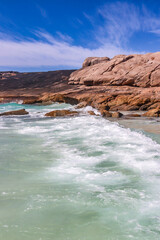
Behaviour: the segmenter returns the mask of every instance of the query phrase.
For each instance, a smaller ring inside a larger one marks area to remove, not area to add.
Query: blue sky
[[[79,68],[86,57],[91,56],[105,56],[112,57],[118,54],[142,53],[160,51],[160,0],[156,1],[138,0],[131,1],[89,0],[27,0],[0,0],[0,70],[37,71],[43,71],[61,69],[72,69]]]

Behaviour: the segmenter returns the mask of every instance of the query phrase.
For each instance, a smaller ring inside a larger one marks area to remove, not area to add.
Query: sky
[[[86,57],[97,56],[103,56],[112,57],[118,54],[137,54],[160,51],[160,0],[127,0],[125,1],[105,0],[17,0],[0,0],[0,71],[6,71],[10,70],[23,72],[30,71],[48,71],[62,69],[76,69],[81,67],[82,63]]]

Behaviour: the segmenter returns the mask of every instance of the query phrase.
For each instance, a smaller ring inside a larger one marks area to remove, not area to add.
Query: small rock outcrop
[[[106,118],[111,117],[112,117],[112,115],[109,111],[105,110],[101,110],[100,112],[103,117],[108,117]]]
[[[87,101],[82,101],[84,102],[80,102],[76,107],[76,109],[78,109],[86,107],[88,105]]]
[[[97,115],[93,112],[95,111],[89,111],[87,112],[91,115]]]
[[[160,117],[160,108],[155,108],[157,109],[152,109],[143,114],[142,116],[147,117]]]
[[[119,112],[115,112],[113,113],[112,114],[112,118],[120,118],[124,115],[123,114]]]
[[[19,109],[21,110],[10,111],[2,113],[0,113],[0,116],[4,116],[15,115],[25,115],[30,114],[24,109]]]
[[[78,114],[78,112],[77,111],[63,110],[55,110],[53,111],[52,111],[48,113],[45,114],[45,116],[50,117],[57,117],[70,116],[74,116]]]

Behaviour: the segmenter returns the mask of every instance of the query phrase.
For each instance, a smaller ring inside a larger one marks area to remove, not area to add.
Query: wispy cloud
[[[103,17],[104,21],[103,26],[101,26],[99,30],[102,36],[103,36],[103,41],[105,37],[106,38],[110,41],[114,42],[116,45],[120,45],[128,40],[134,32],[139,30],[141,25],[139,17],[139,11],[136,7],[135,5],[126,3],[118,2],[115,4],[107,4],[101,8],[98,9],[99,14]]]
[[[91,16],[85,12],[83,12],[84,17],[93,25],[95,24],[95,20],[93,16]]]
[[[27,67],[50,66],[58,66],[62,65],[68,67],[76,67],[74,68],[80,67],[84,59],[89,56],[107,56],[111,57],[117,54],[125,53],[128,54],[129,52],[108,43],[103,45],[96,49],[91,49],[80,46],[73,45],[63,40],[58,40],[49,34],[45,32],[39,32],[40,39],[35,41],[36,40],[28,41],[23,40],[19,41],[8,39],[9,40],[0,39],[0,50],[1,54],[0,61],[0,66],[9,66]]]
[[[46,10],[47,9],[45,9],[41,6],[38,4],[36,4],[36,7],[39,11],[42,17],[48,20],[49,20],[48,14]]]
[[[62,34],[61,32],[56,32],[58,37],[62,40],[70,43],[73,42],[73,38],[66,34]]]
[[[115,2],[117,3],[105,4],[104,6],[99,8],[98,11],[99,15],[103,18],[103,24],[99,27],[98,28],[98,36],[97,40],[101,42],[106,40],[107,41],[112,42],[118,46],[125,46],[128,42],[134,33],[140,32],[147,32],[158,33],[158,29],[160,29],[160,15],[156,16],[151,12],[143,5],[139,7],[133,4],[130,4],[126,2]]]
[[[154,29],[156,30],[151,30],[150,32],[155,34],[160,35],[160,29]]]
[[[55,67],[64,66],[67,68],[79,68],[86,57],[93,56],[105,56],[112,57],[118,54],[125,54],[136,53],[128,44],[129,41],[133,34],[139,31],[152,33],[156,34],[160,34],[160,20],[159,16],[156,16],[151,13],[143,6],[139,8],[134,5],[123,2],[119,2],[112,4],[106,4],[102,7],[98,8],[96,13],[102,20],[102,24],[96,23],[96,18],[91,17],[85,13],[86,20],[87,18],[93,26],[94,31],[91,32],[90,43],[95,42],[97,42],[96,47],[92,48],[91,44],[87,47],[76,45],[71,37],[58,31],[55,36],[53,36],[43,30],[35,31],[36,39],[20,39],[0,33],[0,67],[39,67],[51,66]],[[46,18],[46,12],[41,10],[41,14]]]

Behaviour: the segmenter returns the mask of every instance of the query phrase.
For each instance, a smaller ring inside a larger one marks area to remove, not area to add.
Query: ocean
[[[160,125],[156,120],[133,120],[125,120],[126,123],[110,121],[99,116],[91,116],[86,113],[87,109],[83,109],[80,115],[75,117],[51,118],[44,117],[45,113],[55,109],[75,108],[67,104],[54,104],[47,106],[25,105],[14,103],[0,105],[0,112],[25,108],[31,114],[23,116],[16,116],[0,117],[0,239],[5,240],[128,240],[160,240],[160,135],[156,130]]]

